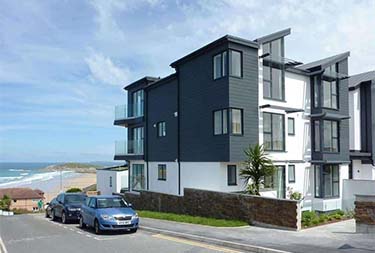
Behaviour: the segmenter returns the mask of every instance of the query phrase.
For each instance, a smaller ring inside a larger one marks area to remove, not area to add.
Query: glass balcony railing
[[[137,155],[143,155],[143,140],[130,140],[128,141],[116,141],[115,144],[115,156]]]
[[[141,117],[145,114],[143,114],[143,110],[144,108],[143,103],[133,103],[135,104],[121,105],[117,105],[115,108],[115,120],[123,120],[133,118]]]

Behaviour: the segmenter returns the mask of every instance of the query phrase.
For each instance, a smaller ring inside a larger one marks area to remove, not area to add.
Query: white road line
[[[3,242],[2,238],[0,236],[0,252],[3,253],[8,253],[7,249],[6,248],[4,243]]]
[[[86,234],[86,237],[92,238],[92,236],[88,234]]]

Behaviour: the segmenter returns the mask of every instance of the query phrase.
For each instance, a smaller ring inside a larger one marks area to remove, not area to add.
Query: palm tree
[[[251,189],[250,193],[256,195],[260,195],[259,191],[261,184],[264,184],[264,177],[273,175],[276,169],[271,160],[267,157],[268,153],[265,153],[263,145],[256,144],[254,147],[249,146],[244,152],[247,158],[244,162],[244,168],[240,170],[240,174],[241,178],[245,180],[246,185],[249,185],[250,189]]]

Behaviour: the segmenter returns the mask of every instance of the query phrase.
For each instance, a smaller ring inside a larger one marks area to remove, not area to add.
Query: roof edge
[[[266,35],[256,39],[254,41],[260,44],[267,42],[272,41],[274,40],[288,35],[291,34],[291,28],[287,28],[287,29],[282,30]]]
[[[173,79],[176,79],[177,78],[177,74],[175,73],[173,73],[169,75],[156,81],[152,83],[144,89],[147,90],[149,90],[157,87],[164,84],[169,81]]]
[[[123,89],[128,90],[140,84],[141,82],[146,81],[147,83],[152,82],[154,82],[160,79],[160,77],[146,76],[144,77],[143,77],[125,86]]]

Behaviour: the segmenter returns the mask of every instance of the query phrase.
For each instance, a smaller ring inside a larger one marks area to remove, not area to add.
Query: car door
[[[95,225],[94,224],[95,217],[96,213],[96,198],[91,198],[89,202],[89,204],[87,210],[85,211],[87,218],[87,220],[85,222],[91,226]]]
[[[88,218],[89,214],[88,216],[89,209],[88,211],[89,207],[89,203],[92,198],[88,197],[83,205],[82,205],[80,214],[82,217],[85,223],[88,223],[89,217]]]
[[[64,198],[64,194],[59,194],[57,198],[57,201],[55,210],[55,214],[57,217],[61,217],[62,215],[63,206]]]

